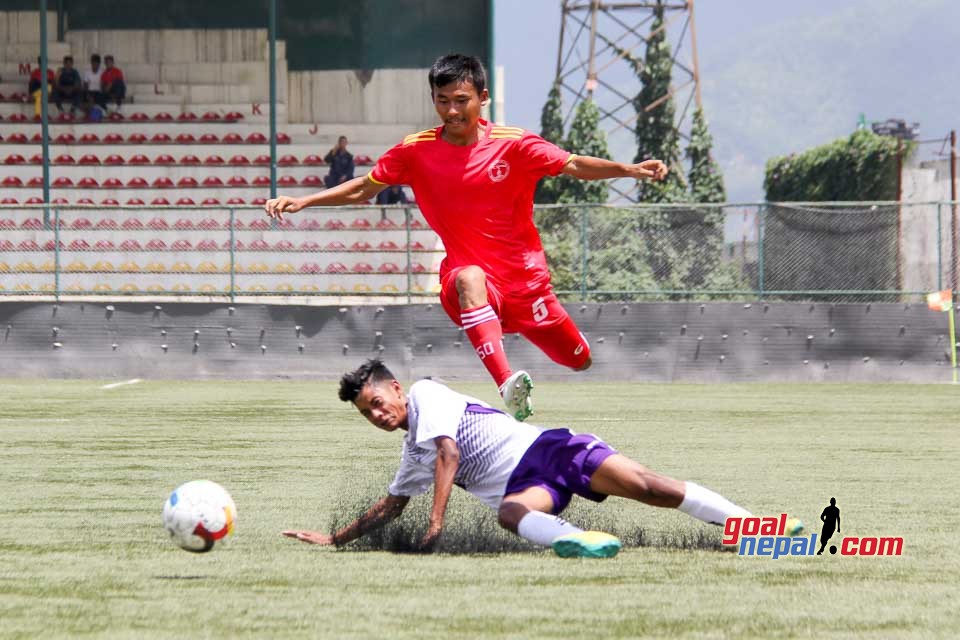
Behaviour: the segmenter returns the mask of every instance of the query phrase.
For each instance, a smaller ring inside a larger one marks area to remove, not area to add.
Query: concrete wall
[[[951,209],[949,205],[912,204],[936,201],[946,201],[950,199],[949,161],[943,160],[913,164],[904,168],[902,175],[902,201],[906,204],[901,209],[902,233],[901,248],[902,288],[906,290],[932,290],[950,286],[951,269],[950,224]]]
[[[487,375],[461,331],[449,321],[438,303],[390,306],[325,306],[95,302],[7,302],[0,302],[0,375],[7,377],[176,378],[304,378],[333,379],[370,356],[380,356],[404,379],[430,375],[449,380],[487,380]],[[595,366],[587,372],[573,373],[557,366],[521,337],[507,336],[504,343],[513,364],[528,369],[536,379],[591,381],[616,380],[647,381],[879,381],[946,382],[950,380],[946,316],[928,310],[924,304],[860,304],[610,303],[567,306],[568,310],[590,341]]]

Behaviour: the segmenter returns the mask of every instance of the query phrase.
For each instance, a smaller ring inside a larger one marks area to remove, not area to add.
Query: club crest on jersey
[[[508,162],[501,159],[496,162],[489,167],[488,166],[487,173],[492,182],[500,182],[506,179],[510,171],[510,166]]]

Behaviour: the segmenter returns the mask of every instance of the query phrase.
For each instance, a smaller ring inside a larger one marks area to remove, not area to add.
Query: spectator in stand
[[[376,199],[376,204],[381,205],[404,204],[408,204],[408,200],[402,186],[398,185],[391,185],[379,193]]]
[[[112,99],[116,106],[116,111],[119,112],[122,103],[125,97],[126,89],[123,72],[119,68],[114,65],[114,59],[112,55],[108,55],[104,57],[105,69],[101,77],[101,89],[104,96],[104,106]]]
[[[330,172],[324,179],[327,188],[331,188],[354,178],[354,165],[353,156],[347,150],[348,141],[346,136],[340,136],[338,140],[338,144],[328,152],[324,159],[326,163],[330,165]]]
[[[101,56],[98,54],[92,54],[90,60],[90,69],[84,72],[83,77],[84,91],[84,101],[88,114],[92,114],[94,105],[98,105],[102,108],[105,101],[101,92],[101,79],[103,72],[101,65]]]
[[[35,116],[41,117],[41,100],[42,96],[41,73],[41,59],[37,58],[37,67],[31,71],[28,83],[28,91],[34,101],[35,109]],[[52,92],[53,85],[55,81],[55,74],[53,70],[48,67],[47,72],[47,80],[48,92]]]
[[[63,101],[68,99],[71,104],[70,113],[75,114],[78,107],[80,106],[83,95],[83,87],[82,80],[78,71],[73,67],[73,56],[65,56],[63,59],[63,66],[57,74],[53,97],[59,112],[63,113]]]

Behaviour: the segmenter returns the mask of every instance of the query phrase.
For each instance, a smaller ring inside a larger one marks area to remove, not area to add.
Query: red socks
[[[502,343],[503,332],[499,319],[489,304],[472,309],[461,310],[461,321],[463,329],[478,355],[498,386],[501,386],[512,373]]]

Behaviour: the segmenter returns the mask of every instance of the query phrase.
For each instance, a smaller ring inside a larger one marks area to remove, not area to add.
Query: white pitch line
[[[102,386],[101,389],[111,389],[122,386],[136,384],[142,381],[139,379],[134,378],[136,379],[131,379],[126,381],[109,384]]]

